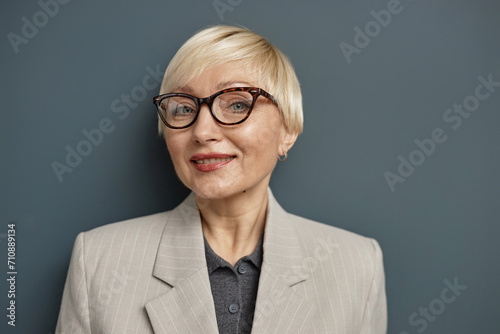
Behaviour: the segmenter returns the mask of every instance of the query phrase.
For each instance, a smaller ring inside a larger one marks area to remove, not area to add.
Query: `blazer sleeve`
[[[364,313],[362,326],[360,334],[387,334],[387,306],[385,286],[385,280],[382,251],[377,241],[373,239],[371,239],[374,250],[373,261],[374,269],[374,273]]]
[[[56,334],[72,334],[91,333],[90,324],[87,284],[84,257],[84,233],[80,233],[77,237],[74,245],[67,277],[64,288],[61,306],[56,328]]]

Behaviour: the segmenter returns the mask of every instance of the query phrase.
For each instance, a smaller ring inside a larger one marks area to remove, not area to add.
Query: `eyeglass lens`
[[[214,99],[212,105],[213,114],[220,122],[231,124],[241,122],[251,110],[253,101],[253,96],[249,92],[235,91],[221,94]],[[197,106],[195,100],[188,97],[177,96],[164,98],[159,105],[162,114],[169,125],[176,127],[181,127],[190,124],[196,116],[197,112]]]

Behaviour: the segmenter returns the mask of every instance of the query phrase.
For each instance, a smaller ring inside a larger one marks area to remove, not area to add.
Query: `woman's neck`
[[[251,254],[255,248],[265,228],[266,217],[268,201],[267,188],[259,191],[255,190],[243,192],[224,199],[208,199],[196,198],[197,203],[200,210],[203,233],[214,252],[233,265],[243,256]]]

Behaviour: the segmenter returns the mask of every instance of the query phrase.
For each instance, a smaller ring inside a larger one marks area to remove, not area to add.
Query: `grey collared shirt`
[[[218,328],[220,334],[246,334],[251,332],[254,313],[263,254],[263,235],[262,235],[254,251],[249,255],[243,257],[238,260],[234,267],[228,262],[214,252],[204,236],[205,252],[211,288],[214,301]]]

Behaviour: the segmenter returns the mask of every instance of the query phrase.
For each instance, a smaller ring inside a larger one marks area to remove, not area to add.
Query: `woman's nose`
[[[201,143],[206,142],[219,140],[221,136],[220,126],[217,122],[213,117],[209,108],[207,104],[202,104],[196,121],[193,125],[193,139],[196,141]]]

